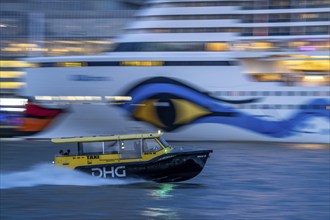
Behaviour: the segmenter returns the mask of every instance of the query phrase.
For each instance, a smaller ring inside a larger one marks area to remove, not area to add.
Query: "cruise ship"
[[[126,32],[117,38],[113,50],[99,55],[32,58],[28,60],[31,67],[26,69],[26,86],[20,94],[29,99],[26,109],[24,121],[21,131],[33,138],[45,138],[94,135],[103,135],[160,130],[165,131],[166,139],[174,141],[256,141],[318,143],[330,143],[330,80],[329,49],[330,45],[329,0],[306,1],[300,0],[154,0],[146,3],[144,8],[137,13],[135,21],[124,28]]]

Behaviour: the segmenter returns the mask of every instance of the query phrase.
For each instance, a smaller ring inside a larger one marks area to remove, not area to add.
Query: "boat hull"
[[[76,170],[101,178],[115,178],[119,179],[128,178],[135,178],[158,182],[179,182],[188,180],[198,175],[203,169],[212,150],[198,150],[200,151],[170,153],[162,155],[146,162],[137,162],[117,163],[97,165],[83,166],[75,167]]]

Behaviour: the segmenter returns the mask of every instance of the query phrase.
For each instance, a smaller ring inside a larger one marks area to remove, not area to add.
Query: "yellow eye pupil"
[[[136,107],[136,109],[133,113],[134,118],[138,120],[144,121],[163,129],[168,130],[172,130],[180,126],[187,124],[200,117],[210,114],[210,111],[204,108],[189,101],[182,99],[170,99],[166,100],[162,99],[148,99]]]
[[[185,124],[190,122],[199,117],[209,114],[210,112],[204,108],[186,100],[172,99],[174,100],[172,100],[175,106],[176,112],[176,117],[175,124]]]

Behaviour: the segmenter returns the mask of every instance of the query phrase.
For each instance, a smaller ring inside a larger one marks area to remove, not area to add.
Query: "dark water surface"
[[[161,184],[136,180],[103,180],[63,168],[57,168],[52,166],[53,155],[59,151],[59,146],[46,142],[33,142],[1,140],[0,154],[1,162],[0,186],[1,190],[0,199],[1,204],[0,215],[0,220],[9,219],[80,219],[170,219],[210,219],[297,220],[328,220],[330,216],[330,161],[330,155],[329,146],[322,145],[259,143],[219,143],[215,142],[205,143],[171,143],[175,145],[203,147],[214,151],[201,174],[193,179],[182,183],[168,184]]]

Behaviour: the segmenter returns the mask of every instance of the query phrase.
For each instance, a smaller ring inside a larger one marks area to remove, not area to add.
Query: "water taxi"
[[[176,182],[188,180],[198,175],[202,170],[212,150],[198,149],[188,149],[180,147],[174,147],[167,143],[162,136],[162,132],[156,133],[128,134],[119,135],[64,138],[54,138],[50,140],[54,143],[60,144],[77,143],[77,153],[73,155],[67,152],[60,151],[60,154],[55,156],[54,163],[55,165],[69,168],[84,172],[100,178],[136,178],[160,182]]]

